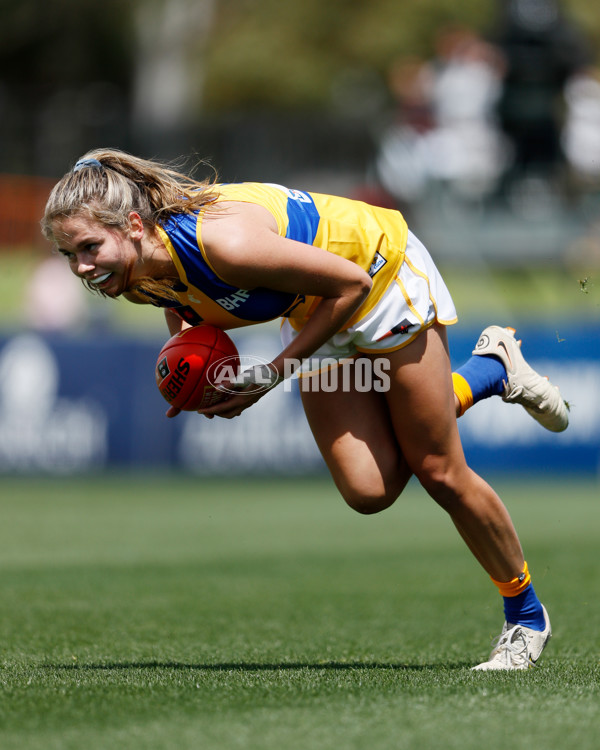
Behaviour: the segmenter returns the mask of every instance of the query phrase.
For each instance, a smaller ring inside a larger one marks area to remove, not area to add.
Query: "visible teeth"
[[[105,274],[100,276],[93,279],[90,279],[90,283],[96,285],[98,285],[102,283],[108,279],[111,275],[111,273],[107,273]]]

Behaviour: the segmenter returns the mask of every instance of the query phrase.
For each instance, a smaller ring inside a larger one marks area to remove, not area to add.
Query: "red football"
[[[170,338],[162,348],[159,354],[155,370],[156,381],[161,394],[170,404],[182,410],[191,411],[206,408],[220,401],[227,395],[216,390],[215,386],[221,380],[234,378],[237,374],[239,363],[238,351],[233,341],[223,330],[208,324],[202,324],[184,330]]]

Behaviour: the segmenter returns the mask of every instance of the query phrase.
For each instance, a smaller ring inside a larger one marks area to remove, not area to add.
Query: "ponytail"
[[[53,225],[56,220],[69,217],[82,212],[104,225],[126,229],[129,224],[129,216],[132,211],[137,212],[147,226],[152,227],[163,223],[175,214],[193,213],[215,202],[219,196],[214,181],[197,181],[174,168],[156,161],[143,159],[115,149],[95,149],[84,155],[76,164],[54,187],[48,199],[41,225],[44,236],[51,241],[55,241]]]

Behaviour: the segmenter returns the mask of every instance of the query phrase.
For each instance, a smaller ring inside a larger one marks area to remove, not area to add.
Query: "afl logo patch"
[[[370,267],[368,271],[368,276],[373,277],[388,261],[378,252],[376,252]]]

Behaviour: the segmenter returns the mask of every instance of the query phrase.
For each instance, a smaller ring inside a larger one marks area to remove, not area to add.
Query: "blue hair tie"
[[[73,173],[79,172],[81,169],[91,167],[100,168],[104,167],[103,166],[100,161],[94,158],[86,158],[78,160],[72,170]]]

